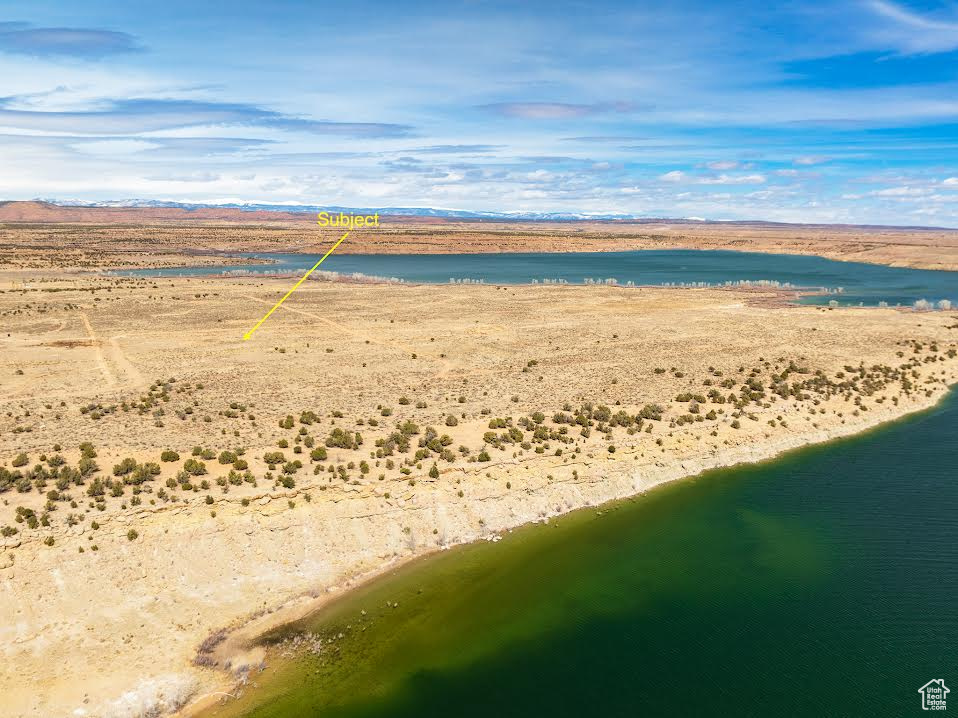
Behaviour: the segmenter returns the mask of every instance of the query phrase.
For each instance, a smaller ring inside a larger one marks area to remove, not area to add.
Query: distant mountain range
[[[643,219],[634,215],[617,213],[535,212],[498,212],[412,207],[349,207],[341,206],[255,203],[222,203],[212,204],[140,199],[128,199],[93,202],[74,200],[39,199],[34,201],[61,206],[119,208],[173,208],[189,210],[204,209],[232,209],[251,212],[317,213],[321,211],[370,214],[377,213],[388,216],[436,217],[440,218],[546,221],[600,220],[630,220]]]
[[[149,220],[164,221],[216,221],[241,223],[300,222],[307,216],[321,211],[370,214],[378,212],[381,216],[417,218],[421,223],[472,222],[587,222],[592,221],[637,224],[678,224],[773,227],[801,226],[806,227],[848,227],[879,230],[942,230],[948,228],[920,226],[797,224],[756,220],[711,220],[695,217],[653,217],[619,213],[559,212],[500,212],[408,207],[346,207],[342,206],[254,203],[235,203],[209,204],[140,199],[97,201],[38,199],[28,201],[0,201],[0,222],[40,223],[45,222],[84,223],[88,222],[133,223]]]

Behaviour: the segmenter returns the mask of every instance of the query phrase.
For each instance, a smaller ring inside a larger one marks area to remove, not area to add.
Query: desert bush
[[[113,476],[124,476],[132,472],[136,468],[137,464],[133,458],[125,458],[118,464],[114,465],[113,470]]]
[[[192,458],[190,458],[184,462],[184,471],[191,475],[196,476],[207,474],[207,471],[205,463]]]
[[[334,447],[348,449],[357,449],[363,442],[362,435],[358,432],[352,432],[344,430],[339,427],[334,427],[325,441],[326,447]]]
[[[302,424],[309,425],[320,421],[321,419],[316,413],[310,410],[302,411],[298,421]]]
[[[665,410],[660,406],[656,404],[646,404],[639,412],[637,416],[643,419],[649,420],[660,421]]]
[[[270,466],[271,469],[277,465],[286,461],[285,455],[281,452],[267,452],[263,458],[265,463]]]
[[[175,462],[179,460],[180,456],[176,451],[170,450],[166,450],[161,453],[160,459],[164,462]]]
[[[99,470],[99,468],[95,461],[91,458],[85,456],[79,460],[77,468],[81,477],[87,477]]]

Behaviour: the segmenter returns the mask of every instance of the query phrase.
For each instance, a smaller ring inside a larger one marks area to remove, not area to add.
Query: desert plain
[[[776,291],[583,286],[409,285],[308,281],[246,342],[242,335],[290,288],[288,277],[128,278],[103,273],[108,266],[169,266],[196,262],[188,247],[218,252],[250,248],[228,238],[275,230],[197,224],[160,227],[173,240],[151,243],[142,227],[11,224],[2,227],[4,262],[0,267],[0,652],[0,687],[4,716],[141,716],[195,711],[248,681],[270,656],[254,639],[259,633],[317,608],[352,584],[422,554],[499,534],[515,526],[643,492],[663,482],[849,434],[930,406],[958,379],[958,317],[955,312],[798,306]],[[877,258],[917,266],[955,262],[951,235],[937,249],[919,234]],[[522,232],[567,246],[569,227],[512,230],[511,246],[522,246]],[[429,245],[443,245],[426,223],[404,236],[427,236]],[[316,251],[323,238],[310,236],[301,251]],[[495,230],[481,246],[502,249]]]

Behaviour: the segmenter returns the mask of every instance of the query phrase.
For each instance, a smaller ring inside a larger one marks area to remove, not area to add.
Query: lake
[[[934,677],[958,684],[955,661],[958,631],[958,395],[953,391],[938,408],[853,438],[791,452],[774,461],[713,471],[652,490],[642,497],[516,530],[497,543],[481,542],[421,559],[353,592],[283,634],[305,629],[327,638],[318,655],[307,652],[271,665],[241,700],[211,713],[218,716],[281,717],[612,716],[874,716],[919,714],[919,688]]]
[[[787,286],[829,289],[836,293],[803,298],[805,302],[876,305],[881,301],[909,306],[921,299],[935,302],[945,299],[958,305],[958,273],[836,261],[820,257],[706,250],[646,250],[602,253],[544,253],[428,255],[358,255],[334,254],[323,263],[321,270],[423,283],[447,283],[451,280],[482,281],[493,284],[519,284],[556,280],[573,284],[614,279],[621,285],[722,285],[739,282],[758,283],[768,282]],[[244,273],[278,272],[302,275],[323,255],[305,254],[245,254],[272,260],[274,264],[242,266]],[[227,264],[213,267],[195,267],[121,272],[136,276],[199,276],[238,268]]]

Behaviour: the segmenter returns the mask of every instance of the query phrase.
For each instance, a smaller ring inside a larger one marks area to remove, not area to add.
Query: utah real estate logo
[[[931,710],[942,711],[946,710],[946,697],[950,690],[945,685],[943,679],[932,679],[917,691],[922,694],[922,710]]]

